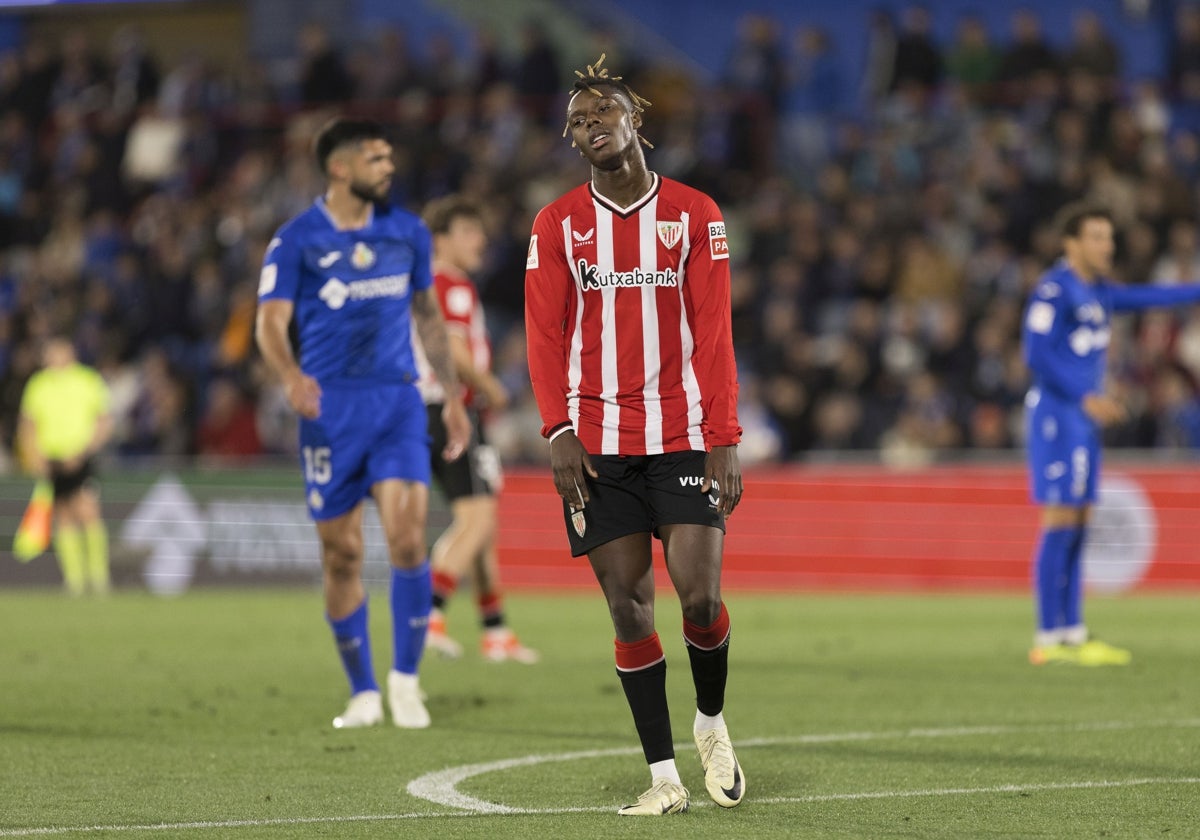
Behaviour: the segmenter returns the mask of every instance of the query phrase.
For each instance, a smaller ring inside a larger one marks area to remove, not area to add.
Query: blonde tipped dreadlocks
[[[601,66],[607,56],[603,52],[595,63],[586,67],[586,73],[578,70],[573,71],[579,78],[572,87],[571,93],[586,91],[598,97],[603,96],[594,85],[606,84],[615,87],[628,97],[635,111],[641,113],[653,104],[636,93],[623,81],[621,76],[610,76],[608,69]],[[638,140],[648,148],[654,149],[654,145],[637,133]],[[567,136],[570,129],[570,121],[564,126],[563,137]],[[576,143],[572,140],[572,148],[576,147]]]

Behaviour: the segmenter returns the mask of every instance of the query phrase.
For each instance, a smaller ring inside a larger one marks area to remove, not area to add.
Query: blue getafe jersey
[[[1172,286],[1124,286],[1102,279],[1090,284],[1082,281],[1063,260],[1045,273],[1032,294],[1023,327],[1023,343],[1025,360],[1032,373],[1034,386],[1041,395],[1077,405],[1087,393],[1102,393],[1107,351],[1111,336],[1111,313],[1200,301],[1200,285]]]
[[[417,373],[412,347],[410,306],[413,292],[431,287],[431,239],[427,228],[414,214],[391,206],[375,206],[371,219],[359,230],[337,230],[321,198],[278,230],[265,255],[258,293],[259,301],[278,299],[293,301],[295,307],[293,319],[298,331],[300,368],[323,385],[356,385],[416,381]]]

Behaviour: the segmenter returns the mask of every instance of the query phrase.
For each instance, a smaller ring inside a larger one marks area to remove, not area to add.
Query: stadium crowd
[[[805,459],[848,450],[877,450],[892,463],[922,462],[948,451],[1003,449],[1021,445],[1021,405],[1027,380],[1018,340],[1025,296],[1058,247],[1048,220],[1065,201],[1089,196],[1110,206],[1120,225],[1117,277],[1127,283],[1200,283],[1200,5],[1181,5],[1163,78],[1127,80],[1121,73],[1121,53],[1093,13],[1080,9],[1068,49],[1048,47],[1035,11],[1018,11],[1003,35],[965,17],[950,40],[939,43],[922,6],[870,19],[868,59],[861,78],[841,78],[835,42],[817,27],[786,34],[772,19],[747,15],[726,66],[712,83],[606,44],[610,62],[653,102],[643,133],[655,146],[649,165],[714,195],[726,215],[733,257],[734,328],[742,383],[743,460]],[[35,38],[0,58],[0,436],[10,452],[19,397],[46,336],[66,333],[111,384],[115,420],[113,456],[234,457],[292,453],[295,419],[252,346],[258,272],[272,229],[310,203],[320,186],[308,142],[332,111],[375,117],[387,126],[397,149],[395,200],[413,209],[452,190],[475,196],[486,206],[493,250],[479,282],[493,335],[498,373],[516,399],[508,412],[490,419],[493,440],[509,463],[546,458],[528,382],[522,328],[524,261],[533,214],[579,179],[579,164],[561,131],[571,69],[538,26],[530,23],[516,61],[482,31],[470,53],[436,37],[417,50],[400,30],[382,31],[360,44],[337,46],[318,25],[302,29],[293,75],[275,79],[260,63],[220,67],[198,54],[159,68],[134,30],[102,46],[73,31],[54,44]],[[1120,320],[1113,338],[1113,375],[1132,417],[1109,434],[1110,446],[1200,447],[1200,313],[1199,309]]]

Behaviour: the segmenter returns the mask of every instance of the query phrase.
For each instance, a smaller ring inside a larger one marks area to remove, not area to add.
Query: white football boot
[[[400,728],[420,729],[429,727],[431,722],[430,716],[422,700],[422,695],[416,675],[411,675],[391,670],[387,680],[389,704],[394,724]]]
[[[383,716],[382,696],[378,690],[367,690],[353,694],[344,712],[333,720],[333,728],[342,729],[357,728],[373,726],[382,722]]]
[[[694,736],[704,771],[706,788],[714,802],[723,807],[732,808],[741,802],[745,789],[745,779],[733,749],[726,727],[695,732]]]
[[[647,791],[640,795],[636,802],[622,807],[618,810],[618,815],[653,816],[688,812],[690,804],[690,794],[686,788],[666,778],[657,778]]]

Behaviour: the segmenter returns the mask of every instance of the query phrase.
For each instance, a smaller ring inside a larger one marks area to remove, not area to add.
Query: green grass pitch
[[[612,663],[611,628],[599,592],[518,593],[507,599],[512,623],[545,657],[538,666],[484,664],[476,655],[473,606],[465,593],[450,609],[451,631],[469,646],[463,661],[427,659],[422,679],[435,725],[418,733],[388,727],[338,732],[329,726],[347,694],[316,590],[207,590],[169,600],[126,591],[104,600],[71,600],[45,590],[0,592],[0,837],[423,838],[535,838],[678,837],[933,838],[1200,837],[1200,614],[1193,594],[1091,598],[1088,619],[1106,638],[1134,649],[1134,664],[1124,669],[1033,668],[1025,662],[1031,610],[1027,597],[729,593],[733,643],[726,713],[748,780],[747,800],[726,812],[708,802],[691,738],[692,694],[676,601],[668,591],[659,593],[659,630],[668,653],[668,680],[680,768],[695,803],[690,814],[658,819],[617,818],[615,808],[643,791],[649,781]],[[391,653],[385,594],[372,593],[375,658],[382,674]]]

